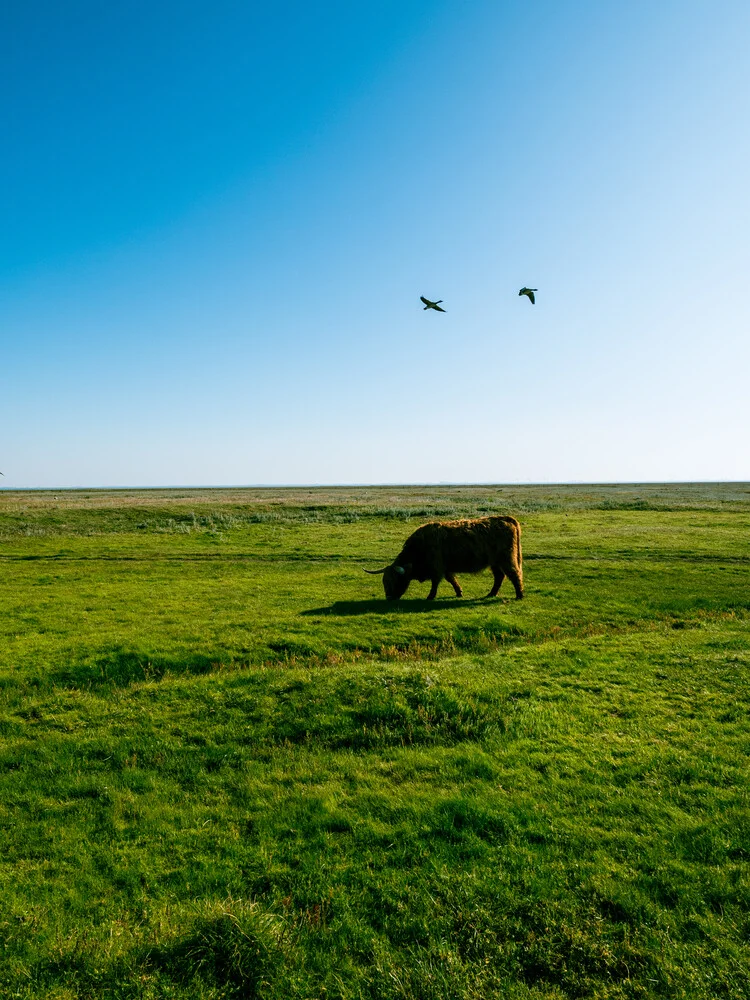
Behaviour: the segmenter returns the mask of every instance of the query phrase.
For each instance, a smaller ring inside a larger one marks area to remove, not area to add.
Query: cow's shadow
[[[490,598],[486,596],[478,598],[437,598],[430,601],[425,598],[401,599],[397,601],[387,600],[383,598],[363,600],[337,601],[328,606],[310,609],[300,612],[300,616],[322,616],[326,615],[351,616],[370,614],[390,615],[395,614],[423,614],[441,610],[459,610],[463,608],[490,603],[497,604],[508,603],[504,598]]]

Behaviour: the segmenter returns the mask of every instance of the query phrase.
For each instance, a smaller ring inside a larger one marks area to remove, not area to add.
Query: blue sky
[[[440,482],[750,480],[750,307],[748,301],[750,206],[750,6],[744,2],[549,0],[383,0],[377,3],[133,2],[122,4],[40,2],[5,6],[0,14],[0,227],[0,467],[5,487]],[[445,315],[422,311],[419,295],[444,299]],[[523,284],[539,288],[535,307],[516,293]]]

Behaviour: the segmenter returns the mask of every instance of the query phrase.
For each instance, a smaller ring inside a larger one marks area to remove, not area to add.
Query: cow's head
[[[387,599],[397,600],[404,594],[412,580],[410,563],[404,566],[395,563],[378,570],[366,570],[366,572],[373,574],[382,574],[385,594]]]

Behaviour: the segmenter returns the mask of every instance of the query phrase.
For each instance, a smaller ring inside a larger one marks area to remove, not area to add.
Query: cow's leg
[[[504,572],[499,566],[491,566],[494,578],[492,587],[487,597],[496,597],[506,574]]]
[[[517,599],[522,599],[524,595],[523,590],[523,580],[522,569],[514,561],[505,567],[506,574],[514,587]]]
[[[453,586],[455,593],[457,597],[462,597],[462,591],[461,587],[453,574],[446,574],[446,580]]]
[[[431,587],[430,591],[427,596],[427,600],[432,600],[436,597],[439,584],[442,577],[438,577],[436,578],[432,578],[431,583]]]

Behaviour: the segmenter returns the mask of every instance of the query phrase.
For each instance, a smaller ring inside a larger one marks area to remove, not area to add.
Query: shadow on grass
[[[391,601],[382,598],[378,599],[351,601],[339,601],[327,606],[300,611],[300,616],[321,616],[325,615],[350,616],[369,614],[389,615],[394,614],[423,614],[441,610],[458,610],[468,607],[487,604],[498,605],[509,603],[507,599],[482,597],[478,598],[457,598],[453,597],[433,600],[419,599]]]
[[[201,675],[213,672],[222,667],[216,658],[200,654],[185,655],[178,658],[161,657],[122,649],[113,649],[88,662],[76,663],[45,673],[45,682],[63,688],[78,688],[93,689],[110,687],[121,688],[138,682],[160,680],[166,675]]]
[[[195,920],[188,936],[173,943],[154,947],[139,948],[111,963],[99,961],[83,950],[69,952],[44,963],[35,970],[36,982],[50,989],[75,989],[75,996],[117,997],[121,1000],[139,1000],[144,996],[141,979],[155,980],[159,996],[173,996],[177,986],[180,996],[220,996],[232,1000],[253,1000],[260,997],[289,959],[285,952],[286,942],[268,917],[253,911],[252,905],[244,905],[236,913],[228,910],[218,916]]]
[[[247,920],[248,913],[235,914],[228,912],[213,919],[202,921],[190,937],[171,946],[152,949],[148,956],[148,964],[160,969],[174,982],[188,987],[211,983],[220,988],[222,996],[247,1000],[262,996],[263,990],[283,963],[283,953],[274,937],[270,926],[264,926],[263,919]]]

